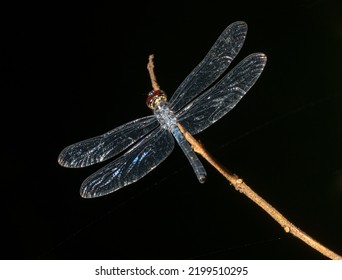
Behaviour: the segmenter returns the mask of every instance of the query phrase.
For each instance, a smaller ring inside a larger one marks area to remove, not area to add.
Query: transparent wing
[[[160,127],[146,137],[120,157],[107,165],[86,179],[81,186],[80,193],[82,197],[89,198],[101,196],[108,194],[117,190],[138,180],[154,169],[158,165],[171,153],[174,147],[174,140],[172,134],[167,130]]]
[[[240,50],[244,42],[247,32],[247,23],[240,21],[233,23],[227,27],[219,37],[203,60],[200,62],[181,84],[170,99],[170,107],[174,112],[178,112],[183,107],[194,98],[201,93],[216,80],[220,77],[223,72],[227,69],[231,62],[236,56]]]
[[[255,53],[248,56],[222,78],[219,82],[188,105],[177,115],[178,121],[192,134],[198,133],[205,129],[218,120],[233,108],[254,84],[262,72],[266,62],[266,56],[261,53]]]
[[[144,136],[158,126],[158,120],[153,116],[149,116],[147,117],[141,118],[122,125],[102,135],[78,142],[63,149],[58,158],[59,164],[65,167],[77,168],[91,165],[108,159],[118,154]]]

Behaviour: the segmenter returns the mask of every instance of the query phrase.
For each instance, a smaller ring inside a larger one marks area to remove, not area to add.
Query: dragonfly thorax
[[[169,104],[166,100],[160,100],[160,101],[156,103],[153,109],[153,111],[160,124],[162,128],[172,131],[175,126],[177,126],[177,119],[173,111],[170,109]]]

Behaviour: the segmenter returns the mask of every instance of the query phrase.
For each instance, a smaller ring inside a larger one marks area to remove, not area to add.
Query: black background
[[[2,241],[1,258],[6,259],[326,259],[324,257],[285,232],[265,213],[245,197],[237,192],[207,163],[208,180],[204,185],[199,184],[186,159],[178,147],[164,163],[138,182],[110,195],[96,199],[82,199],[79,195],[79,188],[83,180],[104,164],[76,170],[66,169],[57,165],[58,154],[67,145],[103,133],[131,120],[151,114],[145,103],[150,84],[146,66],[148,54],[155,53],[156,73],[161,87],[170,95],[203,57],[226,26],[239,19],[248,22],[249,31],[243,48],[233,65],[252,52],[265,52],[269,60],[260,79],[233,111],[207,130],[196,136],[221,162],[240,176],[256,191],[299,227],[336,252],[342,253],[342,148],[341,58],[342,22],[340,1],[214,1],[156,1],[128,2],[100,6],[37,6],[4,7],[1,11],[1,42],[2,144],[1,204],[5,206],[1,223]]]

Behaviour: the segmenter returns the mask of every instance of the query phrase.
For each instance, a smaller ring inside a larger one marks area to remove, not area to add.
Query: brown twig
[[[234,186],[236,190],[245,195],[259,206],[265,211],[277,222],[282,226],[286,233],[290,233],[330,259],[342,260],[342,256],[341,256],[330,250],[301,230],[288,220],[277,210],[271,205],[256,193],[240,178],[235,174],[230,171],[224,167],[207,152],[201,143],[200,143],[188,132],[178,123],[179,128],[196,153],[200,154],[204,158],[217,170]],[[160,89],[155,77],[154,72],[153,55],[150,55],[149,59],[148,68],[150,75],[153,89]]]
[[[160,90],[160,88],[157,82],[157,80],[154,71],[154,61],[153,63],[154,56],[152,53],[149,57],[149,61],[147,65],[147,67],[150,77],[152,85],[153,90]]]

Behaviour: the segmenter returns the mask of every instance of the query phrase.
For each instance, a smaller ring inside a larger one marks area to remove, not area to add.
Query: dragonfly
[[[80,195],[85,198],[92,198],[107,195],[139,180],[155,168],[168,157],[174,148],[176,140],[190,163],[199,181],[203,184],[207,176],[205,168],[178,127],[178,123],[192,135],[199,133],[207,128],[220,119],[234,107],[254,84],[262,72],[266,63],[266,55],[262,53],[254,53],[247,56],[225,75],[224,73],[243,46],[247,32],[247,24],[241,20],[231,24],[223,31],[202,61],[196,66],[175,91],[168,102],[166,92],[159,89],[152,90],[148,95],[146,101],[148,107],[152,109],[153,115],[140,118],[122,125],[106,133],[71,145],[62,150],[58,158],[58,163],[64,167],[79,168],[88,166],[105,161],[116,156],[118,157],[87,178],[82,184],[80,190]]]

